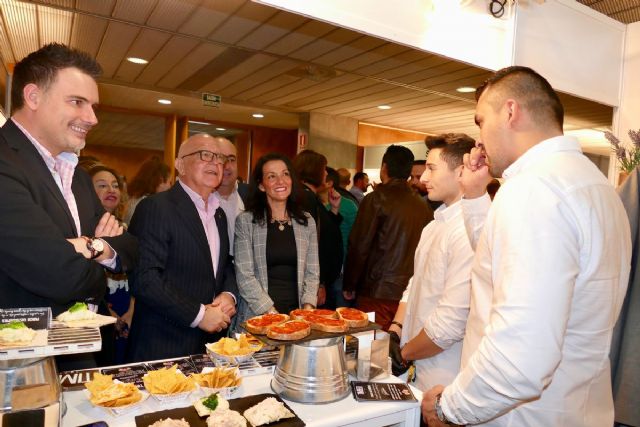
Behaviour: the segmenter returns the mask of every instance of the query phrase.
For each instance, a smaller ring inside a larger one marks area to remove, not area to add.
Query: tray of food
[[[109,324],[116,323],[116,317],[101,315],[89,310],[87,303],[77,302],[66,311],[60,314],[56,318],[57,322],[67,327],[76,328],[91,328],[100,327]]]
[[[143,377],[144,387],[150,393],[153,398],[162,403],[171,403],[185,399],[194,391],[198,388],[194,378],[186,376],[177,369],[177,364],[171,367],[148,371]]]
[[[317,309],[308,310],[296,309],[287,315],[283,314],[276,315],[268,314],[254,317],[241,324],[241,327],[250,332],[266,345],[277,346],[291,344],[297,344],[320,339],[333,338],[356,333],[381,329],[380,325],[369,321],[366,313],[356,309],[341,307],[335,310]]]
[[[248,336],[241,333],[237,340],[233,338],[222,338],[215,343],[209,343],[205,345],[207,352],[212,358],[233,364],[238,364],[247,361],[252,358],[253,354],[260,350],[263,345],[260,341],[253,341],[249,340]]]
[[[192,406],[161,411],[135,416],[136,427],[160,427],[169,426],[174,427],[203,426],[252,427],[268,426],[273,427],[302,427],[306,425],[285,402],[278,396],[274,394],[261,394],[228,400],[215,393],[198,399]]]
[[[105,375],[95,372],[92,381],[85,383],[87,397],[91,404],[104,410],[114,417],[136,409],[149,395],[146,391],[140,391],[133,383],[123,383],[117,380],[113,380],[112,375]]]

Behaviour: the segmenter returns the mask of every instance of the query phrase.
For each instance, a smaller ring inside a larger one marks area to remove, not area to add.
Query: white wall
[[[511,14],[505,13],[505,17],[500,19],[493,18],[487,11],[487,2],[483,0],[400,0],[396,1],[380,0],[253,0],[258,2],[364,33],[412,47],[445,56],[488,69],[495,70],[511,64],[512,52],[513,19]]]
[[[619,89],[622,66],[621,59],[624,47],[625,25],[593,10],[573,0],[548,0],[543,3],[528,1],[517,8],[516,16],[514,54],[514,64],[530,66],[547,78],[555,89],[613,106],[619,104]]]

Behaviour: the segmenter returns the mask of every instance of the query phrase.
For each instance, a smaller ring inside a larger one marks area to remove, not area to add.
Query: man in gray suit
[[[237,288],[229,245],[226,216],[213,193],[221,181],[226,156],[220,153],[220,141],[206,134],[198,134],[187,139],[180,147],[176,163],[179,179],[172,189],[146,198],[138,205],[129,230],[140,239],[140,263],[134,274],[132,288],[136,301],[136,309],[132,323],[128,358],[133,361],[139,361],[183,356],[203,352],[205,343],[215,341],[219,336],[210,335],[226,328],[235,312],[235,295]]]

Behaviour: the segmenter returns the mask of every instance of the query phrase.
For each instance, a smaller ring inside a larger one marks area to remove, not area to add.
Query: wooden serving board
[[[312,329],[310,334],[306,337],[301,339],[288,341],[286,340],[278,340],[272,339],[264,335],[251,334],[267,345],[274,346],[278,346],[294,344],[298,344],[315,340],[339,337],[361,332],[379,330],[383,328],[378,324],[370,321],[367,326],[356,328],[351,328],[345,332],[336,332],[338,333],[320,331]],[[246,330],[246,323],[242,323],[240,326]]]

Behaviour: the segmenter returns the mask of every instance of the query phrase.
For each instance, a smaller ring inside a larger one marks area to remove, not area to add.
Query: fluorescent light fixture
[[[391,106],[387,105],[380,105],[376,108],[383,110],[388,110],[392,108]]]
[[[260,113],[256,113],[252,114],[252,117],[260,119],[260,118],[264,118],[264,115]]]
[[[128,57],[127,60],[128,61],[132,63],[139,64],[147,64],[148,62],[148,61],[142,58],[134,57]]]
[[[207,122],[197,121],[189,120],[189,123],[193,124],[204,125],[210,125],[212,124]]]
[[[160,103],[164,105],[169,105],[173,102],[171,100],[165,99],[158,99],[158,103]]]
[[[226,129],[227,128],[217,127],[216,130],[221,131],[225,131]]]
[[[476,90],[476,88],[467,86],[463,86],[456,89],[457,92],[464,93],[468,93],[475,92]]]

